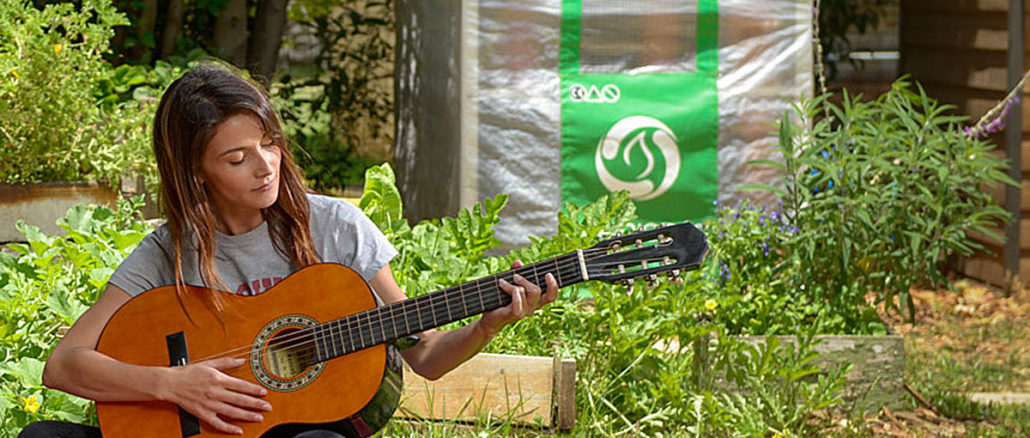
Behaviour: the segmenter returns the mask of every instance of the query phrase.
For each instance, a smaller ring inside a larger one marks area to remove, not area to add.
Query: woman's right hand
[[[217,430],[232,434],[242,434],[242,429],[226,420],[237,420],[255,422],[262,422],[263,416],[259,413],[271,410],[271,405],[260,397],[267,395],[267,390],[256,384],[231,376],[227,372],[246,363],[246,359],[226,357],[169,369],[171,377],[166,383],[165,400],[176,404]]]

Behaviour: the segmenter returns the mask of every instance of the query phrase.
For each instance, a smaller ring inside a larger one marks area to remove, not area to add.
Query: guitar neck
[[[311,329],[317,348],[311,363],[324,361],[369,347],[401,338],[508,305],[512,298],[500,288],[499,282],[502,278],[513,283],[513,275],[518,274],[544,289],[546,273],[551,273],[561,287],[585,281],[582,253],[578,251],[476,280],[456,286],[321,324]]]

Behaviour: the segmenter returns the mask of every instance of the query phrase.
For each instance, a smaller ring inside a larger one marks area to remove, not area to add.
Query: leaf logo
[[[676,137],[670,128],[662,122],[654,118],[646,116],[629,116],[614,124],[598,144],[595,155],[595,165],[600,181],[610,191],[627,190],[632,198],[640,201],[653,199],[668,191],[679,175],[681,164],[681,158]]]

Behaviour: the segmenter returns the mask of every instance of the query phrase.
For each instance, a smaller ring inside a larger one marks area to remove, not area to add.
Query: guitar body
[[[261,423],[235,422],[247,436],[288,436],[310,429],[329,429],[348,436],[367,436],[385,424],[396,407],[401,388],[399,354],[382,344],[308,366],[313,343],[300,336],[305,327],[376,308],[376,303],[370,288],[356,272],[339,264],[318,264],[301,269],[264,293],[256,296],[244,297],[191,286],[179,297],[172,286],[153,289],[133,298],[117,311],[105,328],[98,342],[97,350],[125,363],[153,366],[179,365],[230,354],[248,359],[245,365],[226,371],[230,375],[258,384],[269,390],[266,399],[273,407]],[[142,437],[229,436],[218,432],[182,413],[176,405],[162,402],[97,402],[97,410],[101,429],[105,438]],[[222,293],[225,303],[222,311],[214,310],[209,297],[216,293]]]

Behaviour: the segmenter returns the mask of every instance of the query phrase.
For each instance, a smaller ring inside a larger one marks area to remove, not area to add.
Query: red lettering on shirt
[[[235,294],[243,296],[254,296],[265,292],[284,279],[281,277],[267,277],[260,279],[241,283],[236,289]]]

